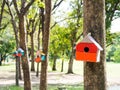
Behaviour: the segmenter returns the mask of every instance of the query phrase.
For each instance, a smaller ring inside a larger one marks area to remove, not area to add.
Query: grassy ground
[[[48,89],[49,90],[83,90],[83,86],[50,86],[49,84]],[[0,90],[24,90],[23,87],[13,86],[3,86],[5,87],[0,87]],[[33,87],[32,86],[32,90],[39,90],[39,86],[37,85]]]
[[[120,80],[120,74],[119,70],[120,66],[120,63],[107,62],[106,65],[106,70],[108,79],[109,78],[119,78]],[[83,86],[57,86],[49,85],[48,88],[48,90],[61,90],[58,88],[66,88],[66,90],[83,90]],[[78,74],[83,75],[83,63],[84,62],[74,61],[73,69],[74,73]],[[0,66],[0,70],[7,71],[10,69],[10,71],[16,72],[15,71],[15,64],[10,65],[12,64],[6,64],[2,66]],[[11,86],[3,86],[5,87],[0,86],[0,90],[23,90],[23,87]],[[61,61],[59,60],[56,62],[58,63],[57,66],[57,70],[60,71],[61,67]],[[66,73],[67,72],[68,64],[69,63],[64,63],[64,72]],[[35,85],[37,86],[34,86],[32,90],[39,90],[39,85]],[[49,71],[51,71],[51,67],[50,66],[48,67]]]

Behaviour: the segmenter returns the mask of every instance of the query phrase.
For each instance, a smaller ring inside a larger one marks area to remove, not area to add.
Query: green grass
[[[23,88],[22,87],[14,86],[3,86],[5,87],[0,87],[0,90],[23,90]]]
[[[49,85],[48,88],[48,90],[58,90],[62,89],[71,90],[83,90],[83,86],[72,86],[74,85],[70,86],[64,86],[66,85],[62,86],[58,86],[54,85],[56,86]],[[23,87],[13,86],[3,86],[5,87],[0,87],[0,90],[24,90]],[[37,85],[33,87],[32,90],[39,90],[39,85]]]
[[[107,62],[106,65],[106,69],[107,77],[109,78],[113,77],[114,78],[120,78],[120,74],[119,70],[120,66],[120,63]],[[79,86],[71,85],[73,86],[66,85],[68,86],[64,85],[56,85],[58,86],[54,85],[48,85],[48,90],[60,90],[57,88],[62,88],[60,87],[64,88],[65,86],[66,90],[83,90],[83,86]],[[83,62],[81,61],[74,61],[73,69],[74,73],[78,74],[83,75]],[[7,65],[0,66],[0,70],[5,71],[14,71],[15,73],[15,64],[9,65],[11,64],[7,64]],[[5,87],[0,86],[0,90],[23,90],[23,87],[11,86],[3,86]],[[61,61],[59,60],[56,62],[58,63],[57,66],[57,71],[60,71],[61,67]],[[66,73],[68,68],[68,62],[65,62],[64,65],[64,73]],[[35,85],[37,86],[34,86],[32,90],[39,90],[39,85]],[[49,65],[49,71],[51,71],[51,67]]]

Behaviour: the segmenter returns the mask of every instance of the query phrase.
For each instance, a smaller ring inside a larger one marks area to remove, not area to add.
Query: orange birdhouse
[[[103,49],[94,39],[89,33],[86,37],[85,35],[85,39],[84,37],[83,40],[79,43],[76,45],[76,60],[91,62],[99,62],[100,58],[100,51],[104,50]]]
[[[39,63],[40,61],[41,63],[41,58],[42,57],[38,56],[37,57],[35,60],[35,62]]]

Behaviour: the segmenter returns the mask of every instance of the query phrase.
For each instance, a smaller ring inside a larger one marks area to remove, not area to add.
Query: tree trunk
[[[64,68],[64,58],[62,61],[61,72],[63,72]]]
[[[30,36],[31,38],[31,71],[35,71],[34,60],[34,40],[33,39],[34,37],[32,32]]]
[[[19,57],[16,57],[16,86],[19,86],[19,60],[18,62],[19,58],[18,60]]]
[[[71,54],[68,67],[68,71],[67,74],[68,74],[72,73],[73,75],[73,59]]]
[[[44,28],[43,41],[42,40],[43,44],[43,52],[44,52],[46,56],[46,60],[41,63],[41,70],[40,85],[40,90],[47,90],[47,73],[48,59],[48,53],[49,39],[50,24],[51,10],[51,0],[45,0],[45,17]]]
[[[19,71],[19,79],[22,80],[21,69],[21,58],[18,58],[19,66],[18,65]]]
[[[31,83],[30,76],[29,67],[27,53],[26,40],[26,31],[24,25],[25,27],[24,22],[24,15],[23,17],[22,12],[19,16],[19,23],[20,37],[20,49],[21,47],[24,51],[24,56],[22,56],[22,67],[23,71],[24,83],[24,90],[31,90]]]
[[[2,61],[1,57],[1,53],[0,55],[0,67],[2,64],[1,60]]]
[[[95,39],[103,48],[104,49],[101,53],[100,60],[101,61],[97,63],[85,62],[84,65],[84,90],[106,90],[106,72],[105,65],[106,63],[105,56],[106,58],[105,53],[105,0],[84,0],[84,25],[83,23],[84,31],[84,36],[88,34],[88,33],[92,33],[91,34]]]
[[[68,74],[72,73],[73,75],[73,61],[75,53],[74,46],[74,42],[72,42],[72,52],[71,53],[69,62],[68,66],[68,70],[67,74]]]
[[[56,63],[57,59],[55,55],[54,57],[53,64],[52,71],[56,71],[57,70],[56,67]]]
[[[39,64],[41,63],[37,63],[37,66],[36,77],[40,76],[39,75]]]
[[[2,61],[0,59],[0,66],[2,66]]]

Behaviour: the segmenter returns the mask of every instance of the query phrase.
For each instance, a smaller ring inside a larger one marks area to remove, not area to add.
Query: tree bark
[[[19,86],[19,60],[18,62],[19,58],[18,60],[19,57],[16,57],[16,86]]]
[[[31,71],[35,71],[34,60],[34,42],[33,37],[34,39],[34,34],[32,33],[30,34],[31,40]]]
[[[56,67],[56,63],[57,59],[55,55],[54,57],[53,64],[52,71],[56,71],[57,70]]]
[[[44,28],[43,41],[42,40],[43,44],[43,52],[44,52],[46,56],[46,60],[41,63],[41,70],[40,85],[40,90],[47,90],[47,73],[48,59],[48,53],[49,39],[50,24],[51,10],[51,0],[45,0],[45,17]]]
[[[37,66],[36,77],[40,76],[39,75],[39,64],[41,63],[37,63]]]
[[[31,85],[30,74],[29,69],[28,58],[27,53],[26,40],[26,31],[24,25],[25,27],[24,22],[24,16],[20,14],[19,17],[19,23],[20,37],[20,49],[21,47],[24,51],[24,56],[22,56],[22,66],[23,70],[24,84],[24,90],[31,90]]]
[[[105,67],[106,69],[105,63],[106,65],[105,52],[106,52],[105,49],[105,0],[84,0],[84,20],[83,24],[84,32],[84,36],[88,34],[88,33],[92,33],[91,34],[95,39],[103,48],[104,49],[101,53],[100,58],[100,62],[96,63],[86,62],[84,64],[84,90],[106,90],[106,71]]]
[[[72,73],[73,75],[73,61],[75,53],[74,46],[73,42],[72,45],[72,51],[70,57],[68,68],[68,70],[67,74],[68,74]]]

